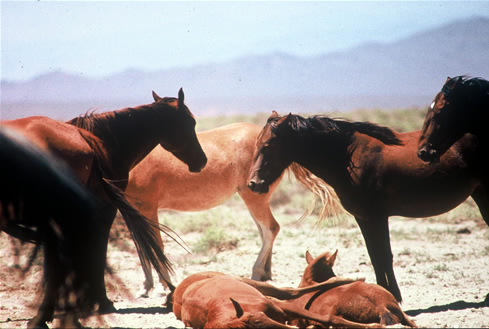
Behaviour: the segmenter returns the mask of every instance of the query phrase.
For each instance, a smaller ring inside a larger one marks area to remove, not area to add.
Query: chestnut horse
[[[402,311],[394,296],[384,288],[378,285],[366,283],[362,281],[356,281],[351,283],[339,286],[325,291],[321,291],[314,293],[310,293],[297,299],[297,305],[320,315],[339,316],[348,320],[363,323],[379,323],[384,326],[398,324],[413,327],[417,327],[415,323],[408,318],[406,314]],[[299,287],[309,287],[336,277],[333,271],[333,266],[337,255],[337,251],[333,254],[326,252],[314,259],[307,250],[306,255],[307,266],[305,270]],[[298,326],[305,326],[315,324],[308,321],[304,321]]]
[[[467,197],[472,196],[479,208],[485,221],[489,224],[489,201],[484,192],[486,178],[480,164],[483,157],[473,144],[474,136],[466,136],[460,140],[435,164],[430,165],[420,160],[415,154],[421,132],[397,133],[388,128],[365,122],[351,122],[320,116],[305,118],[292,114],[283,117],[273,113],[257,139],[257,147],[249,178],[249,187],[253,192],[266,193],[269,187],[291,163],[295,162],[309,170],[332,186],[345,209],[354,216],[363,234],[378,284],[390,291],[401,302],[402,297],[394,274],[388,224],[388,216],[422,217],[442,214],[461,204]]]
[[[435,162],[458,140],[466,133],[474,134],[478,139],[478,143],[483,144],[486,151],[489,140],[486,124],[489,118],[489,81],[479,78],[468,78],[464,76],[459,76],[454,78],[448,78],[441,90],[435,97],[427,113],[418,144],[418,155],[423,161],[430,162]]]
[[[0,126],[0,230],[22,241],[37,243],[34,255],[36,255],[41,244],[44,256],[44,278],[43,283],[45,295],[51,300],[63,306],[64,314],[60,320],[63,327],[74,324],[79,313],[88,311],[90,304],[87,300],[94,282],[89,270],[91,261],[90,246],[98,237],[99,231],[96,219],[97,209],[94,199],[77,180],[69,168],[61,161],[36,146],[20,134],[7,127]],[[31,261],[25,271],[31,266],[35,256],[31,255]]]
[[[166,209],[180,211],[195,211],[206,210],[220,205],[236,193],[242,198],[258,228],[263,243],[252,271],[252,279],[262,281],[271,280],[272,276],[271,268],[273,243],[280,229],[270,209],[270,197],[280,181],[281,177],[272,185],[266,194],[258,195],[247,188],[247,180],[257,137],[262,127],[248,123],[237,123],[198,133],[198,138],[208,158],[207,166],[197,175],[188,172],[183,164],[166,151],[157,147],[130,172],[126,193],[137,209],[154,222],[158,224],[158,209]],[[342,210],[332,189],[324,185],[323,189],[313,191],[323,200],[325,207],[322,212],[323,217]],[[295,165],[291,169],[305,186],[310,187],[320,183],[311,184],[318,177],[305,173],[303,168]],[[147,271],[142,295],[146,296],[153,287],[152,273]],[[158,232],[159,244],[164,248]],[[165,281],[171,281],[168,273]]]
[[[236,277],[217,272],[203,272],[189,276],[178,285],[171,297],[172,309],[176,317],[187,326],[202,328],[292,328],[285,323],[295,320],[312,321],[328,327],[378,327],[377,323],[365,324],[347,320],[340,316],[322,316],[307,310],[293,300],[310,293],[323,292],[353,282],[353,280],[336,278],[309,287],[299,288],[278,288],[269,284],[244,278]]]
[[[123,191],[127,183],[129,171],[155,147],[159,144],[170,151],[177,157],[188,164],[188,169],[197,172],[202,169],[207,161],[195,134],[195,119],[185,105],[183,91],[179,90],[179,98],[160,98],[154,93],[155,102],[148,105],[95,115],[89,115],[72,120],[71,124],[63,123],[44,117],[31,117],[3,122],[4,125],[17,129],[33,140],[37,145],[62,159],[67,163],[78,178],[104,205],[97,217],[103,233],[101,238],[90,245],[93,251],[92,269],[98,282],[93,289],[92,304],[98,303],[99,312],[109,312],[113,310],[113,304],[106,296],[104,280],[104,273],[109,232],[118,208],[132,236],[139,254],[144,261],[143,268],[151,270],[149,263],[153,265],[162,278],[163,268],[170,269],[170,264],[157,243],[153,225],[126,200]],[[36,326],[53,319],[54,303],[45,299],[43,303],[47,305],[29,325]],[[93,134],[84,129],[93,130]],[[86,129],[77,128],[76,124]]]

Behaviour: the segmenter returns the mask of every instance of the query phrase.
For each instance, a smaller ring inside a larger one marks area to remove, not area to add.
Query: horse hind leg
[[[476,203],[480,211],[482,217],[488,226],[489,226],[489,194],[487,191],[486,185],[482,185],[477,187],[471,195],[473,199]],[[484,303],[485,306],[489,306],[489,294],[487,294]]]
[[[471,196],[477,205],[480,211],[482,217],[488,226],[489,226],[489,193],[487,192],[487,188],[484,187],[486,186],[478,186],[474,191]]]
[[[262,246],[255,263],[253,267],[251,279],[259,281],[266,281],[272,279],[272,251],[274,241],[280,230],[280,226],[274,217],[270,209],[269,200],[271,192],[264,195],[255,194],[247,189],[238,192],[241,196],[258,228],[262,242]]]

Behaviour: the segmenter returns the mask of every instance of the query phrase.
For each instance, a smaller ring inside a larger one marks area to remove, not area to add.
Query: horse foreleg
[[[272,253],[274,241],[280,230],[280,226],[271,212],[269,202],[270,194],[264,195],[255,194],[246,189],[246,190],[238,192],[245,203],[259,231],[262,242],[262,246],[255,263],[253,267],[251,279],[259,281],[266,281],[272,279]]]
[[[398,302],[402,302],[402,297],[394,274],[393,265],[393,256],[391,248],[388,221],[388,217],[375,220],[372,219],[368,220],[357,218],[356,219],[364,238],[370,259],[375,272],[377,283],[392,293]]]

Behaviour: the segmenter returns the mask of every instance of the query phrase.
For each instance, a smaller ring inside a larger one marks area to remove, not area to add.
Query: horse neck
[[[469,123],[473,126],[469,127],[469,132],[479,137],[480,138],[484,139],[485,143],[489,141],[489,136],[487,133],[487,123],[489,119],[489,97],[484,101],[486,102],[482,102],[474,109],[473,113],[476,113],[475,118],[468,118]]]
[[[350,165],[349,148],[352,141],[350,135],[345,135],[340,138],[332,138],[330,134],[326,133],[322,134],[317,133],[311,134],[297,134],[297,141],[291,149],[293,153],[292,160],[307,169],[330,185],[336,190],[342,186],[350,178],[348,168]]]
[[[165,130],[164,123],[161,116],[157,115],[151,104],[134,108],[128,108],[112,112],[107,115],[105,122],[98,124],[94,129],[94,134],[102,140],[109,156],[111,163],[115,165],[120,173],[127,176],[130,170],[150,152],[158,144],[161,139],[161,132]]]

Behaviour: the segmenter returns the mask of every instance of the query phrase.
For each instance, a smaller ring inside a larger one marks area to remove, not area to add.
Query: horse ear
[[[183,88],[180,88],[178,94],[178,107],[180,108],[184,106],[184,95]]]
[[[445,82],[446,83],[452,79],[449,77],[448,76]]]
[[[157,95],[155,91],[152,91],[152,94],[155,102],[159,101],[161,98],[161,97]]]
[[[305,257],[306,259],[307,264],[310,264],[314,259],[312,255],[311,255],[309,251],[306,251]]]
[[[276,118],[278,118],[281,116],[274,110],[273,109],[271,116],[269,117],[274,119]]]
[[[328,258],[327,263],[330,267],[334,267],[333,266],[335,262],[338,251],[337,249],[334,254]]]
[[[243,309],[242,308],[239,303],[232,298],[230,298],[231,302],[232,302],[236,312],[236,315],[238,319],[242,317],[244,313]]]

